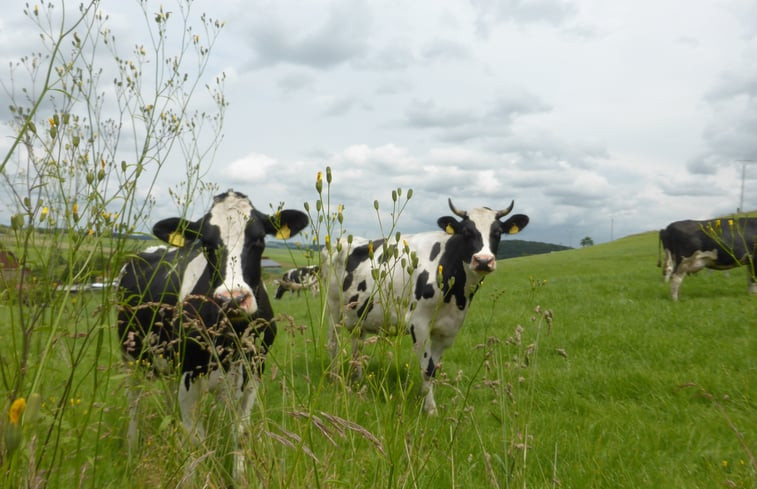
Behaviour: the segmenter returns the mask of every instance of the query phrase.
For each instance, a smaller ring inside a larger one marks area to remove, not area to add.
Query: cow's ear
[[[273,235],[278,239],[287,239],[297,234],[309,224],[309,220],[306,214],[297,210],[282,210],[264,220],[266,233]]]
[[[153,226],[153,232],[156,237],[169,244],[176,247],[184,247],[190,242],[197,238],[198,234],[196,224],[181,218],[169,218],[160,221]]]
[[[517,214],[512,216],[502,223],[502,229],[503,233],[512,234],[516,234],[526,227],[529,222],[528,216],[521,214]]]
[[[453,235],[459,233],[461,230],[459,222],[453,217],[449,216],[445,216],[439,218],[437,222],[438,226],[446,232]]]

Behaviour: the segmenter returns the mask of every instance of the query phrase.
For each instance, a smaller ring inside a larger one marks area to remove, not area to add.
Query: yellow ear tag
[[[291,236],[291,231],[289,227],[285,224],[280,227],[275,236],[278,239],[287,239]]]
[[[508,232],[508,234],[517,234],[520,230],[520,228],[516,225],[512,225],[514,226],[511,226]]]
[[[449,223],[444,230],[449,234],[454,235],[455,233],[455,232],[453,228]]]
[[[167,242],[173,246],[178,247],[183,247],[185,244],[185,239],[183,235],[177,232],[172,232],[169,236]]]

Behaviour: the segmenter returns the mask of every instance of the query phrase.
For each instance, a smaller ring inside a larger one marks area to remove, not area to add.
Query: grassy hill
[[[409,339],[382,340],[366,350],[370,380],[356,386],[319,382],[327,361],[323,353],[326,330],[318,325],[320,302],[312,297],[288,298],[273,304],[278,312],[290,315],[306,332],[283,337],[273,350],[285,377],[264,400],[269,408],[286,412],[301,409],[329,412],[357,422],[382,442],[386,456],[377,455],[375,445],[354,435],[335,447],[321,446],[325,472],[351,486],[387,486],[413,484],[424,487],[752,487],[757,481],[757,469],[751,456],[757,446],[757,398],[757,321],[755,297],[747,296],[744,268],[726,272],[705,272],[685,280],[679,303],[673,303],[657,266],[657,233],[650,232],[587,248],[505,260],[486,281],[453,347],[446,354],[436,400],[442,404],[440,418],[429,420],[419,413],[417,385],[419,376]],[[357,473],[346,460],[372,460]],[[309,431],[304,424],[295,423],[300,437]],[[314,475],[303,467],[296,480]],[[313,441],[317,448],[323,441],[318,434]]]
[[[747,295],[744,268],[726,272],[703,272],[684,281],[679,302],[673,303],[657,266],[657,233],[649,232],[586,248],[503,260],[478,293],[461,332],[443,360],[435,391],[440,415],[431,418],[422,413],[419,391],[420,374],[409,336],[377,339],[366,344],[364,381],[330,378],[321,296],[289,294],[274,303],[280,332],[270,353],[248,435],[243,444],[250,485],[270,487],[453,487],[680,488],[757,487],[757,468],[753,456],[757,448],[757,298]],[[67,455],[48,476],[50,487],[174,487],[187,477],[183,487],[221,486],[228,474],[228,462],[213,455],[227,439],[227,418],[217,413],[208,419],[208,442],[197,445],[188,443],[180,425],[175,398],[176,379],[145,381],[141,409],[142,443],[139,452],[129,456],[124,441],[128,416],[125,378],[112,322],[83,333],[79,321],[63,321],[55,338],[57,356],[38,384],[44,401],[36,425],[28,427],[28,451],[54,441]],[[306,264],[301,252],[270,249],[265,253],[286,266]],[[60,416],[67,427],[65,437],[47,442],[47,425],[54,416]],[[110,301],[95,292],[65,299],[78,304],[90,300],[94,309]],[[74,353],[92,357],[90,369],[72,372],[69,365]],[[96,335],[98,353],[81,350],[83,334]],[[339,366],[349,366],[349,337],[343,335]],[[9,359],[9,331],[0,331],[0,354]],[[0,303],[0,320],[8,310]]]

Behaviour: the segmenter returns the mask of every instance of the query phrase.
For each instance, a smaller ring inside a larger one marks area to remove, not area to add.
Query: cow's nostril
[[[475,269],[481,271],[490,271],[495,268],[496,264],[494,257],[489,255],[490,256],[473,256],[473,264]]]
[[[216,300],[221,306],[226,307],[238,307],[242,305],[249,299],[250,295],[249,293],[242,291],[236,292],[222,292],[215,295]]]
[[[233,295],[232,304],[235,306],[241,306],[249,299],[250,295],[250,294],[244,292]]]
[[[217,301],[219,305],[224,306],[225,306],[231,302],[231,295],[227,293],[218,293],[214,295],[215,300]]]

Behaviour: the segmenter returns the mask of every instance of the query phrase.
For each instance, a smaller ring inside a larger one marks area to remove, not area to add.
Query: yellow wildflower
[[[322,185],[323,175],[321,171],[317,172],[316,189],[320,195],[321,191],[322,193]]]
[[[18,425],[20,421],[26,406],[26,402],[24,398],[20,397],[13,401],[9,411],[9,420],[12,425]]]

